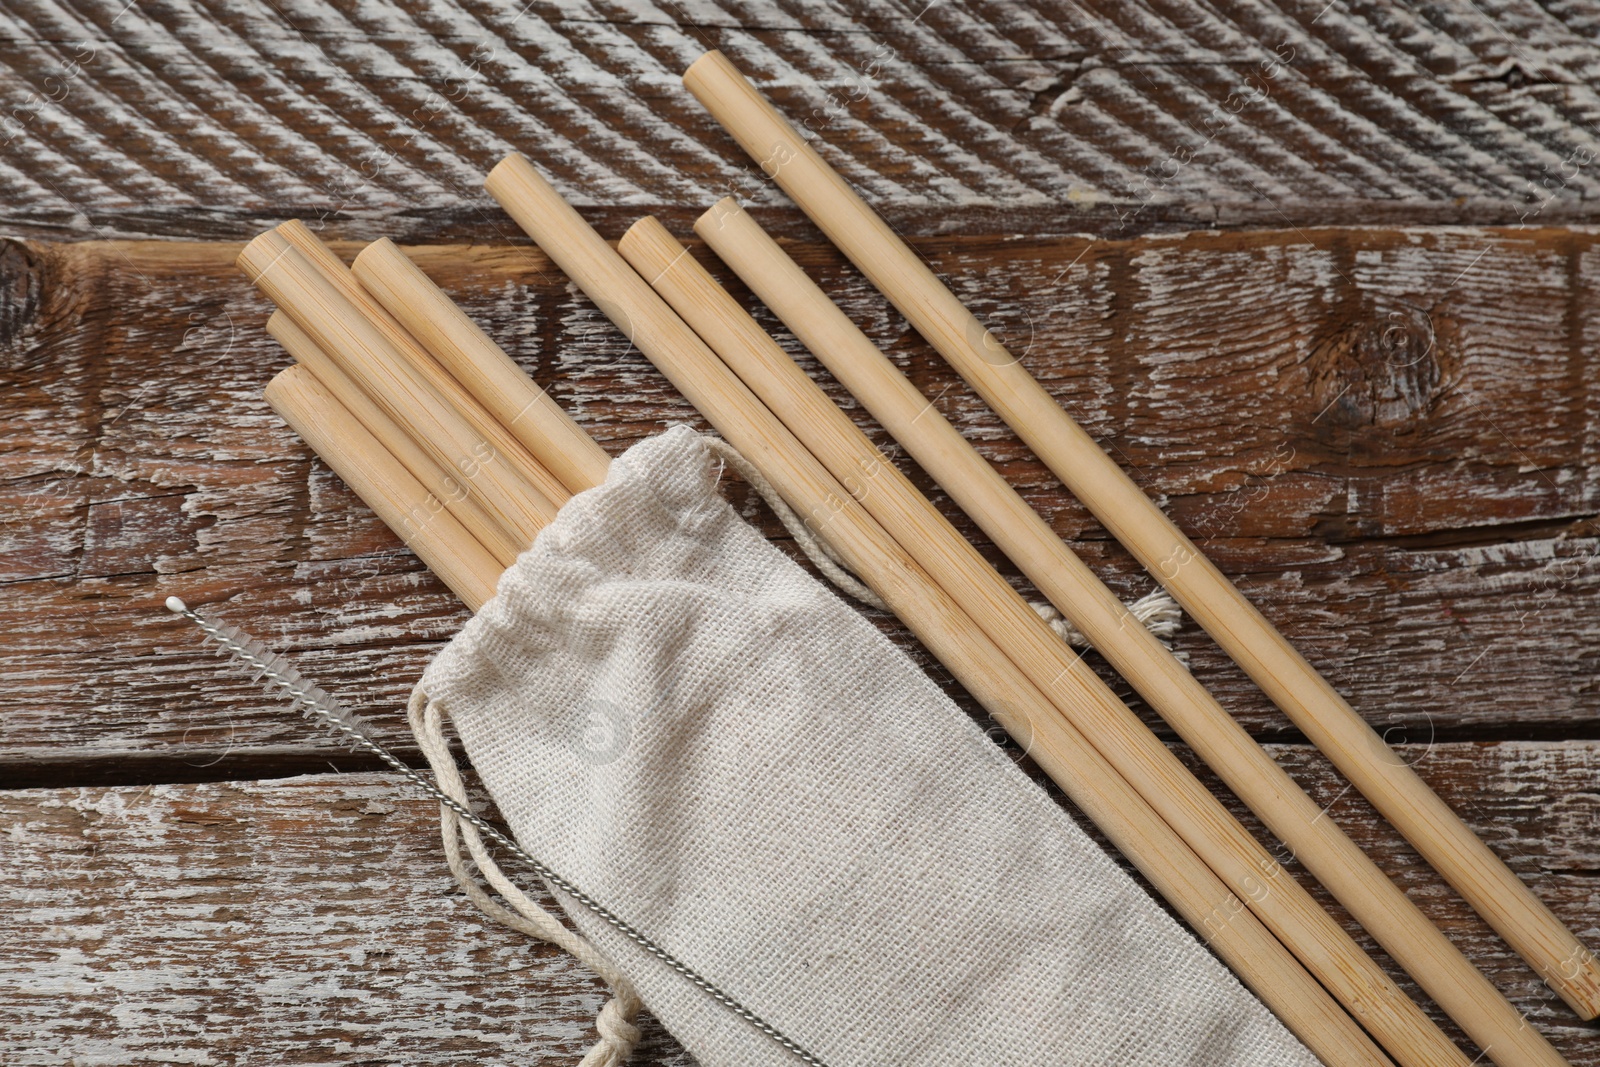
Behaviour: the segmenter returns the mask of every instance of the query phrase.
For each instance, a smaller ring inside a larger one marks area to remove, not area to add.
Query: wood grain
[[[922,247],[984,316],[1031,339],[1007,338],[1059,396],[1362,711],[1395,739],[1594,736],[1600,729],[1593,599],[1600,584],[1597,489],[1596,234],[1590,231],[1328,230],[1085,242],[942,238]],[[0,767],[7,782],[148,781],[155,768],[184,779],[303,771],[348,759],[223,670],[159,609],[175,592],[294,654],[304,670],[402,735],[397,709],[428,658],[466,613],[267,409],[259,392],[286,360],[261,330],[268,308],[231,265],[236,246],[173,242],[0,245],[0,462],[4,480],[2,656],[14,706],[0,741]],[[438,246],[414,250],[425,269],[613,453],[674,420],[699,421],[639,353],[527,247]],[[1147,581],[991,416],[827,248],[799,243],[790,250],[1124,596],[1144,592]],[[1294,735],[1192,627],[1177,638],[1198,673],[1258,736]]]
[[[575,1062],[599,994],[562,960],[475,925],[432,860],[428,806],[389,802],[383,778],[144,788],[147,783],[271,776],[363,766],[226,672],[159,609],[172,591],[254,630],[401,740],[404,692],[466,613],[264,406],[259,392],[284,359],[261,329],[268,309],[230,264],[238,242],[289,216],[311,217],[328,238],[476,242],[423,249],[423,266],[613,452],[692,412],[590,305],[524,247],[481,188],[487,166],[513,148],[530,152],[609,237],[649,210],[680,234],[718,195],[739,194],[823,283],[1120,593],[1149,586],[1056,484],[842,264],[679,86],[678,73],[706,47],[728,49],[788,113],[827,138],[824,152],[980,313],[1389,740],[1421,742],[1420,770],[1591,944],[1596,942],[1597,569],[1596,234],[1551,226],[1596,222],[1600,5],[1501,0],[1456,5],[988,0],[970,4],[685,0],[625,5],[481,2],[221,5],[199,0],[9,0],[0,7],[0,234],[0,277],[0,658],[10,712],[0,733],[0,786],[133,782],[137,788],[6,792],[15,923],[27,987],[0,995],[0,1060],[50,1063],[77,1056],[360,1062]],[[1579,1067],[1600,1048],[1319,763],[1294,745],[1274,751],[1515,999]],[[1191,626],[1176,641],[1196,672],[1258,737],[1294,740],[1288,727]],[[332,796],[338,847],[312,853],[303,830]],[[270,925],[265,935],[229,910],[243,890]],[[658,1031],[642,1062],[684,1063]],[[782,535],[735,482],[728,491],[771,535]],[[1329,224],[1507,229],[1317,229]],[[506,997],[503,974],[531,977]]]
[[[0,1060],[23,1067],[82,1061],[232,1062],[571,1064],[578,1060],[602,993],[571,959],[487,922],[454,889],[439,852],[435,809],[386,775],[317,776],[273,781],[0,792],[0,819],[10,875],[0,885],[12,948],[0,957]],[[1600,792],[1600,743],[1572,742],[1408,746],[1406,757],[1498,847],[1564,918],[1592,940],[1600,930]],[[1273,753],[1335,811],[1374,855],[1577,1067],[1600,1065],[1600,1031],[1573,1018],[1393,834],[1380,827],[1314,753],[1301,746],[1274,746]],[[659,1027],[652,1023],[638,1064],[659,1067],[689,1062]]]
[[[436,805],[407,794],[397,776],[323,775],[267,783],[3,792],[0,807],[7,836],[8,875],[0,887],[13,933],[0,964],[0,1059],[17,1067],[86,1062],[237,1063],[576,1064],[593,1040],[593,1020],[605,997],[603,985],[565,953],[494,924],[465,899],[443,864]],[[637,1064],[658,1067],[691,1062],[652,1020]]]
[[[726,49],[791,116],[828,139],[830,158],[893,222],[913,234],[1084,231],[1125,238],[1156,229],[1251,225],[1562,223],[1595,219],[1600,5],[1582,0],[1547,9],[1524,0],[1410,7],[1373,1],[1246,3],[990,0],[972,4],[691,0],[625,5],[509,2],[351,5],[309,0],[234,6],[196,0],[94,1],[10,0],[0,18],[0,225],[16,235],[247,237],[292,213],[326,217],[344,237],[493,240],[507,232],[481,188],[481,174],[509,150],[536,151],[576,202],[687,221],[711,191],[778,200],[676,82],[685,66],[709,47]],[[804,232],[796,215],[784,215],[780,233]]]

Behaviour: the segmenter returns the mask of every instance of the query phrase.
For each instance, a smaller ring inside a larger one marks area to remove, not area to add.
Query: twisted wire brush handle
[[[636,944],[806,1064],[821,1067],[826,1065],[767,1021],[571,882],[526,852],[515,841],[456,800],[367,734],[364,721],[298,672],[281,654],[276,653],[237,627],[212,622],[188,607],[182,599],[173,595],[164,602],[168,610],[193,622],[223,651],[256,670],[254,681],[266,681],[269,691],[276,690],[290,698],[292,707],[323,724],[354,748],[369,752],[527,865],[537,876],[564,892]]]

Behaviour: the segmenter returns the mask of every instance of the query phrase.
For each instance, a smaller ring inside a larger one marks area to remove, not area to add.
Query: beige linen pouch
[[[605,484],[574,498],[502,579],[496,596],[429,666],[413,704],[452,721],[474,766],[521,846],[833,1067],[1075,1064],[1126,1067],[1313,1065],[1315,1060],[1193,935],[1170,916],[869,621],[766,540],[718,494],[718,463],[703,437],[678,426],[615,459]],[[558,890],[571,922],[686,1048],[706,1067],[779,1067],[799,1060]],[[621,1047],[585,1062],[614,1062]]]

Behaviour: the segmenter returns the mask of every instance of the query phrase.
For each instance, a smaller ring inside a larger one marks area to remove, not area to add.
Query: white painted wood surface
[[[0,965],[0,1061],[17,1067],[94,1063],[251,1063],[562,1064],[576,1062],[601,999],[600,987],[564,955],[487,922],[453,887],[439,849],[434,808],[386,775],[318,775],[273,781],[0,792],[7,876],[0,884],[7,934]],[[1570,742],[1408,746],[1405,753],[1575,928],[1593,941],[1600,933],[1600,744]],[[1318,756],[1299,746],[1273,746],[1273,752],[1372,849],[1373,855],[1578,1067],[1600,1063],[1598,1042],[1422,863],[1343,789]],[[653,1022],[636,1064],[661,1067],[689,1062]]]
[[[14,1067],[66,1064],[376,1063],[512,1065],[574,1063],[588,1047],[593,1018],[604,1000],[604,987],[564,953],[493,924],[465,899],[443,864],[434,805],[406,794],[397,775],[315,776],[273,782],[1,792],[8,873],[0,888],[8,930],[0,970],[0,1060]],[[666,1065],[688,1062],[653,1022],[639,1064]]]
[[[67,236],[251,236],[272,219],[329,214],[350,235],[486,238],[507,231],[481,188],[481,174],[511,149],[533,150],[575,202],[605,208],[687,209],[735,191],[765,205],[779,200],[678,85],[679,73],[707,47],[727,49],[785,109],[827,140],[829,155],[890,218],[915,232],[1094,232],[1123,237],[1172,226],[1563,222],[1595,218],[1600,6],[1581,0],[1547,9],[1527,0],[1425,5],[1306,2],[1201,4],[988,0],[980,3],[663,0],[659,2],[352,4],[299,0],[259,5],[180,0],[11,1],[0,13],[0,223],[17,232]]]

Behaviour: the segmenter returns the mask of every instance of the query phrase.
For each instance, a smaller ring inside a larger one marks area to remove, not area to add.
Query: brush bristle
[[[186,607],[178,597],[170,597],[167,603],[168,608],[195,621],[216,646],[216,654],[225,655],[252,671],[252,681],[259,683],[267,694],[285,697],[290,701],[291,709],[302,713],[306,718],[322,722],[340,740],[356,750],[364,747],[355,735],[366,736],[370,733],[366,721],[340,704],[335,698],[300,674],[286,658],[235,625],[211,623]]]

